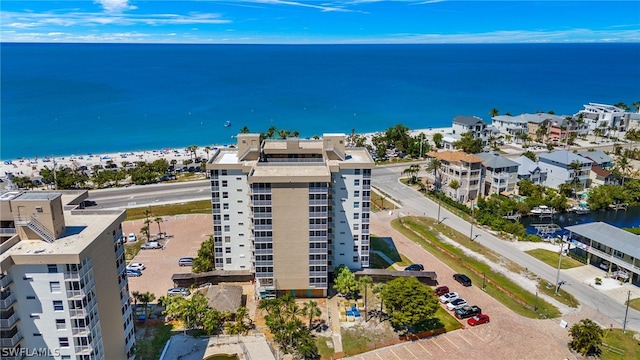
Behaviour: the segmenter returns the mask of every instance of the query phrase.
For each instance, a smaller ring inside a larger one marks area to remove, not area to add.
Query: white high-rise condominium
[[[87,192],[11,192],[3,193],[0,197],[0,359],[20,359],[27,358],[88,360],[93,359],[133,359],[135,342],[133,318],[125,267],[124,246],[120,240],[122,233],[121,223],[125,217],[125,211],[83,210],[79,205],[87,196]]]

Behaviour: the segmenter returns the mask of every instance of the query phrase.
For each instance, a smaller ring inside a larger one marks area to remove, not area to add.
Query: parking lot
[[[164,217],[161,226],[162,231],[167,233],[168,237],[165,241],[165,249],[150,250],[141,250],[132,262],[143,263],[146,267],[141,277],[129,277],[129,283],[130,291],[151,292],[158,298],[166,294],[168,289],[174,286],[170,276],[176,273],[187,273],[191,271],[191,267],[179,267],[178,260],[182,257],[196,257],[201,243],[209,238],[212,232],[212,215],[200,214],[193,215],[181,215]],[[132,232],[139,236],[140,230],[144,225],[144,219],[123,222],[123,233],[127,234]],[[152,234],[157,232],[157,224],[151,223]]]

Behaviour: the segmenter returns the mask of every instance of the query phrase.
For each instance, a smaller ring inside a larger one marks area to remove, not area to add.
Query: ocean
[[[0,159],[7,159],[144,150],[230,144],[235,143],[233,137],[245,125],[253,132],[265,132],[270,126],[299,132],[302,137],[355,130],[359,133],[381,131],[400,122],[412,129],[448,127],[455,115],[475,115],[490,121],[489,110],[496,107],[503,115],[552,110],[557,114],[574,114],[589,102],[630,104],[640,99],[640,44],[517,44],[395,45],[187,45],[165,44],[29,44],[1,43],[0,47],[1,65],[1,129]]]

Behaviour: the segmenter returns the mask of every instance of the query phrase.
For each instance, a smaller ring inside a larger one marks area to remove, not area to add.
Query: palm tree
[[[637,101],[631,104],[633,105],[631,106],[635,107],[637,113],[640,113],[640,101]]]
[[[582,168],[582,164],[580,161],[576,160],[569,164],[569,168],[573,171],[574,185],[574,194],[577,201],[577,181],[580,174],[580,172]]]
[[[412,164],[409,168],[405,169],[402,174],[404,175],[408,175],[410,177],[409,184],[413,184],[417,183],[417,174],[419,173],[420,167],[420,166],[416,164]]]
[[[364,287],[364,296],[365,316],[365,321],[369,320],[368,319],[367,314],[368,307],[367,309],[367,294],[368,286],[373,283],[373,279],[369,276],[364,275],[366,276],[362,276],[359,280],[359,285],[363,287]]]
[[[206,146],[204,149],[204,150],[207,155],[207,160],[209,160],[209,154],[212,149],[211,146]]]
[[[456,179],[451,179],[453,180],[449,181],[449,187],[455,191],[455,195],[456,201],[458,198],[458,190],[461,186],[460,182]]]
[[[303,312],[309,319],[309,329],[313,328],[312,327],[313,318],[321,315],[323,313],[322,312],[318,305],[316,301],[312,300],[311,300],[305,304],[303,308]]]
[[[162,234],[161,227],[161,225],[159,225],[163,222],[163,218],[158,216],[154,218],[154,222],[158,225],[159,232],[157,233]]]
[[[615,161],[615,168],[623,175],[622,178],[622,184],[620,185],[624,185],[625,176],[626,177],[630,174],[633,168],[632,164],[630,162],[628,157],[626,156],[618,156]]]
[[[139,298],[141,294],[139,291],[132,291],[131,293],[134,303],[134,308],[137,307],[137,303]]]
[[[155,294],[151,293],[148,291],[146,292],[138,295],[139,297],[139,301],[143,304],[145,313],[145,319],[148,319],[149,315],[149,313],[148,304],[156,299]]]
[[[440,160],[436,158],[432,158],[427,164],[425,168],[425,170],[429,172],[433,172],[435,189],[437,193],[438,192],[440,187],[440,180],[438,176],[438,172],[441,170],[442,166]]]
[[[494,117],[499,115],[499,110],[496,108],[492,108],[489,113],[491,117]]]
[[[274,138],[276,131],[277,133],[277,128],[273,125],[269,127],[265,135],[265,137],[269,139],[273,139],[273,136]]]
[[[386,285],[387,284],[381,283],[380,283],[373,287],[373,293],[380,298],[380,308],[379,315],[380,319],[382,317],[383,307],[383,300],[382,293],[384,292]]]
[[[242,127],[239,132],[241,134],[246,134],[250,133],[250,130],[249,129],[246,125]]]

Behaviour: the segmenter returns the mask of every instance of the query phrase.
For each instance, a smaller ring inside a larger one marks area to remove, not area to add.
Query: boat
[[[568,210],[578,215],[582,215],[590,213],[590,211],[589,207],[581,205],[575,205]]]
[[[531,215],[544,216],[551,216],[555,213],[555,209],[544,205],[539,205],[541,206],[534,207],[530,212]]]
[[[231,126],[231,122],[230,121],[226,121],[224,125],[226,127],[230,127]]]

